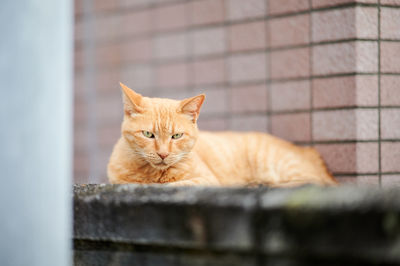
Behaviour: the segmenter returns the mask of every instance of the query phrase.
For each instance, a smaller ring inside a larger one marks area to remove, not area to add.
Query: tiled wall
[[[179,99],[205,92],[207,97],[199,122],[201,129],[216,130],[254,130],[268,132],[300,144],[315,146],[327,161],[329,167],[342,182],[388,186],[400,184],[400,57],[400,1],[353,0],[139,0],[76,0],[75,65],[75,182],[106,182],[105,168],[113,145],[118,138],[122,112],[121,97],[117,82],[121,81],[144,95]]]

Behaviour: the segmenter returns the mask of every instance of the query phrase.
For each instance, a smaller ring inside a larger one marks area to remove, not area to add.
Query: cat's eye
[[[183,133],[179,133],[172,135],[173,140],[174,139],[178,139],[182,137],[183,135]]]
[[[154,134],[148,131],[142,131],[143,135],[148,138],[154,138]]]

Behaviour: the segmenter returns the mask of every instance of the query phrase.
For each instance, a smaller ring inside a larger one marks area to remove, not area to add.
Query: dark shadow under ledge
[[[246,265],[400,265],[400,189],[385,189],[350,187],[326,188],[307,186],[293,189],[243,188],[168,187],[160,185],[143,186],[139,185],[75,185],[74,190],[74,265],[165,265],[170,266],[225,265],[229,266]]]

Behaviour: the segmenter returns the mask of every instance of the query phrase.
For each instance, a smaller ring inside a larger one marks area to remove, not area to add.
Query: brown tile
[[[190,7],[190,15],[189,17],[192,25],[199,25],[206,24],[224,22],[224,14],[225,10],[224,5],[224,0],[203,0],[201,1],[192,1],[189,3]]]
[[[225,82],[226,78],[225,77],[225,59],[209,59],[207,60],[195,61],[192,63],[193,79],[194,85],[214,84],[217,83]]]
[[[187,85],[188,79],[187,71],[188,71],[186,63],[177,63],[173,64],[169,64],[161,65],[156,68],[156,83],[157,87],[161,88],[180,87],[184,87]]]
[[[201,110],[202,114],[212,114],[210,115],[225,113],[228,111],[228,92],[224,88],[221,88],[217,89],[210,89],[205,91],[203,90],[199,91],[200,94],[201,92],[206,94],[206,99],[203,105]]]
[[[146,62],[150,61],[152,54],[152,40],[148,38],[143,38],[145,39],[141,39],[137,40],[138,39],[122,42],[120,45],[120,50],[121,58],[122,62],[127,63],[131,63]]]
[[[266,47],[266,28],[265,21],[256,21],[258,22],[253,22],[242,24],[235,24],[229,27],[229,51],[243,51],[255,49],[261,49]]]
[[[357,170],[356,144],[352,143],[348,143],[344,144],[319,144],[314,146],[320,153],[322,157],[325,161],[328,167],[328,169],[334,173],[355,173]]]
[[[309,1],[307,0],[269,0],[268,3],[269,3],[268,10],[269,15],[273,15],[287,13],[293,13],[306,10],[309,9]]]
[[[277,111],[306,109],[310,109],[310,81],[306,80],[307,81],[301,81],[278,83],[271,83],[271,107],[272,111]]]
[[[142,65],[136,64],[128,67],[124,67],[121,71],[121,76],[120,78],[123,83],[128,85],[136,90],[140,89],[141,90],[148,88],[154,85],[155,78],[154,73],[154,69],[151,67],[147,65]]]
[[[398,60],[400,53],[400,42],[388,42],[382,41],[381,44],[381,71],[383,72],[396,73],[400,73],[400,61]]]
[[[200,130],[204,130],[219,131],[223,131],[228,129],[228,123],[227,119],[223,118],[209,118],[203,119],[201,115],[198,121],[198,126]]]
[[[381,145],[381,158],[382,172],[400,172],[400,142],[383,142]]]
[[[400,10],[396,8],[388,8],[382,7],[381,10],[381,38],[394,39],[400,39]]]
[[[351,3],[377,3],[377,0],[312,0],[312,7],[315,8],[325,7]]]
[[[265,84],[259,85],[251,85],[236,87],[231,88],[231,95],[232,93],[231,102],[231,108],[233,112],[237,113],[244,112],[267,111],[268,99],[268,90]]]
[[[381,178],[382,181],[381,182],[383,188],[387,188],[400,187],[400,175],[382,175]]]
[[[232,130],[239,131],[250,131],[265,132],[267,131],[268,123],[268,119],[266,115],[248,115],[243,117],[239,116],[234,116],[233,118],[232,116],[230,129]]]
[[[313,90],[313,104],[314,108],[328,108],[337,107],[360,106],[366,106],[377,105],[378,99],[378,87],[377,76],[370,76],[359,75],[355,76],[314,79],[312,82]]]
[[[238,82],[251,81],[265,80],[267,75],[266,62],[266,56],[263,52],[261,53],[232,55],[229,59],[228,64],[229,62],[229,80],[234,83]]]
[[[310,113],[297,113],[293,114],[275,114],[270,116],[271,124],[271,133],[281,138],[291,141],[311,141],[310,117]]]
[[[227,10],[227,18],[230,20],[238,20],[259,17],[266,15],[266,1],[262,0],[245,0],[247,1],[239,0],[226,0]]]
[[[269,47],[275,47],[306,44],[310,42],[309,35],[310,37],[309,17],[309,13],[304,15],[299,15],[288,17],[271,19],[268,24],[269,32]]]
[[[187,8],[187,3],[178,3],[178,4],[163,6],[159,6],[152,9],[153,13],[151,18],[154,19],[154,29],[157,31],[162,31],[174,29],[180,29],[185,28],[187,24],[186,20]]]
[[[400,105],[400,76],[385,75],[381,75],[381,104],[385,106],[390,105]]]
[[[368,110],[361,109],[357,110],[344,110],[322,111],[313,112],[313,132],[314,140],[320,141],[335,140],[351,140],[360,139],[364,140],[371,139],[375,139],[378,137],[377,128],[378,115],[377,110]]]
[[[155,37],[154,44],[154,57],[157,59],[172,59],[183,58],[187,56],[188,52],[187,41],[187,37],[186,33],[179,32],[181,33],[176,33],[165,35]]]
[[[391,108],[389,109],[382,109],[381,112],[381,138],[384,139],[400,139],[400,108]]]
[[[312,39],[315,42],[336,40],[354,38],[377,38],[377,33],[378,13],[377,8],[363,7],[352,7],[350,8],[340,9],[316,12],[312,13]]]
[[[125,13],[121,13],[119,16],[121,21],[118,30],[120,33],[121,37],[126,37],[134,35],[148,33],[153,30],[151,20],[151,16],[152,14],[150,10],[144,10],[142,11]],[[105,30],[100,28],[100,30]]]
[[[360,175],[358,176],[357,177],[357,185],[362,186],[373,186],[378,187],[379,185],[379,176],[373,175]]]
[[[373,42],[351,42],[347,43],[340,43],[336,44],[320,45],[313,47],[313,75],[321,75],[342,73],[363,72],[376,72],[378,64],[377,55],[377,44]]]
[[[121,126],[122,118],[121,116],[121,121],[115,121],[112,125],[108,124],[107,126],[100,127],[97,131],[97,144],[99,148],[103,149],[107,149],[111,150],[120,137],[121,135]]]
[[[274,51],[270,53],[271,71],[270,70],[271,79],[295,78],[298,77],[306,77],[310,75],[310,68],[309,64],[310,48],[299,48],[297,49],[293,49],[281,51]]]
[[[190,38],[191,44],[193,48],[193,55],[198,56],[202,55],[219,54],[224,53],[226,50],[225,37],[226,39],[224,28],[220,27],[216,27],[214,28],[209,28],[192,31],[189,36]]]

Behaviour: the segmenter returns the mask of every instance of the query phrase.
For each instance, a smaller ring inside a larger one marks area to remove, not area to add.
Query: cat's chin
[[[158,169],[159,170],[164,170],[170,167],[172,165],[164,163],[163,162],[156,164],[150,162],[150,165],[154,168]]]

